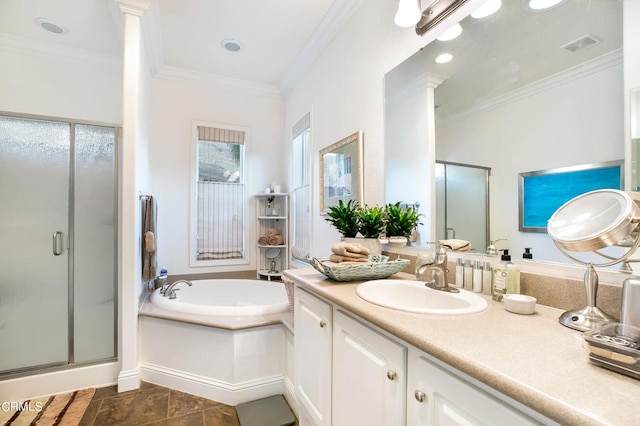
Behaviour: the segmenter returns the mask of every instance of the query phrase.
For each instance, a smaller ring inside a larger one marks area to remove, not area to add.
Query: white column
[[[121,369],[118,378],[118,392],[139,388],[140,378],[138,363],[138,302],[141,285],[140,256],[140,219],[139,184],[137,177],[137,158],[139,146],[143,145],[140,140],[140,130],[144,119],[141,115],[142,108],[141,81],[143,46],[141,23],[141,17],[150,4],[146,1],[118,0],[117,3],[124,15],[123,107],[123,132],[120,147],[120,161],[119,176],[120,180],[119,251],[119,358]]]

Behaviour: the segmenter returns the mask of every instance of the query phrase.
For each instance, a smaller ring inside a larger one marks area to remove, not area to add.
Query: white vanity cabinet
[[[334,426],[353,425],[381,426],[404,425],[405,410],[406,362],[406,351],[405,347],[379,333],[337,310],[334,314],[333,347],[333,380],[332,417]]]
[[[296,286],[294,293],[294,324],[295,328],[294,341],[294,353],[296,388],[297,399],[315,425],[326,426],[331,425],[331,383],[332,361],[332,306]],[[301,417],[301,425],[304,426],[304,419]]]
[[[535,425],[540,424],[501,401],[438,366],[425,354],[417,349],[411,348],[408,354],[407,393],[407,426],[466,425]]]

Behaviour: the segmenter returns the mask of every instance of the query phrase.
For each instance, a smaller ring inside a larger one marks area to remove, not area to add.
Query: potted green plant
[[[390,203],[385,206],[387,220],[386,233],[388,237],[405,237],[408,241],[412,232],[418,225],[423,225],[420,220],[423,215],[417,211],[414,207],[408,206],[404,206],[399,202],[392,204]]]
[[[366,205],[358,210],[358,225],[359,233],[365,238],[377,238],[386,231],[386,218],[387,216],[384,207],[377,206],[370,206]]]
[[[341,200],[338,200],[338,205],[336,206],[329,207],[325,220],[331,224],[344,237],[356,237],[359,230],[358,225],[358,214],[359,206],[357,202],[353,200],[349,200],[346,204]]]

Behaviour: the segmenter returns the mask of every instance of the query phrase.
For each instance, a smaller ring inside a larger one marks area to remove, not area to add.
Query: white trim
[[[120,367],[117,361],[103,364],[99,364],[22,377],[0,381],[0,401],[19,401],[57,394],[71,392],[80,389],[115,385]]]
[[[138,368],[133,370],[125,371],[120,371],[118,378],[118,392],[122,392],[130,390],[138,389],[140,386],[140,372]]]
[[[292,89],[306,73],[313,63],[325,49],[338,32],[353,14],[360,6],[363,0],[345,0],[341,1],[334,1],[328,12],[313,33],[299,54],[288,68],[280,82],[279,86],[281,93],[286,93]]]
[[[176,67],[163,65],[157,70],[153,76],[155,78],[178,82],[193,82],[201,84],[207,87],[230,90],[234,90],[245,93],[271,97],[281,99],[282,95],[276,86],[223,76]]]
[[[198,375],[191,374],[149,363],[143,362],[140,366],[141,376],[144,381],[188,393],[234,406],[245,402],[285,393],[287,387],[285,383],[285,378],[282,374],[238,383],[230,383]]]
[[[123,67],[123,57],[121,56],[94,52],[89,50],[65,46],[58,44],[42,41],[38,41],[4,33],[0,33],[0,50],[17,53],[23,53],[27,52],[32,55],[41,57],[47,59],[61,59],[85,63],[89,62],[97,65],[120,69]]]

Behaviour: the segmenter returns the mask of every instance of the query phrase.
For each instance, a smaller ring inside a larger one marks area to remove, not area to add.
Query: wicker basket
[[[288,299],[291,311],[292,313],[294,310],[294,281],[289,278],[285,276],[282,276],[282,281],[284,284]]]
[[[327,258],[311,258],[310,263],[314,268],[326,276],[336,281],[344,282],[348,281],[378,279],[386,278],[404,269],[409,263],[408,259],[389,260],[387,256],[381,255],[371,255],[368,262],[356,263],[336,263],[332,262]]]

